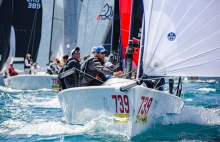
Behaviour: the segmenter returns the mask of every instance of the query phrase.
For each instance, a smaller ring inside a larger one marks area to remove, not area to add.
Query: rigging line
[[[88,8],[89,0],[87,0],[87,6],[85,7],[87,7],[86,11],[87,9],[86,13],[86,17],[84,29],[83,43],[83,53],[84,55],[85,47],[85,37],[87,29],[87,25],[86,27],[87,22],[88,12]]]
[[[101,82],[104,83],[103,81],[96,78],[80,70],[74,67],[73,66],[74,69],[88,76]]]
[[[104,83],[103,81],[96,78],[78,69],[74,67],[72,68],[76,70],[79,72],[88,76],[101,82]],[[68,72],[68,70],[66,71],[63,73]],[[122,76],[126,75],[124,74],[122,75],[120,76]],[[130,72],[129,71],[129,73],[130,73]]]
[[[160,77],[159,79],[156,84],[155,83],[154,89],[158,87],[155,86],[157,86],[161,79]]]
[[[30,45],[32,35],[34,23],[36,19],[34,15],[34,17],[32,27],[30,36],[28,46],[26,53],[28,53]],[[35,14],[36,16],[36,12],[35,10]],[[36,8],[36,10],[37,10],[37,9]]]
[[[35,46],[34,47],[35,39],[36,29],[37,17],[37,12],[36,10],[36,14],[35,17],[36,15],[35,19],[36,17],[34,25],[34,30],[35,32],[33,33],[33,37],[32,50],[32,55],[34,55],[33,51]],[[37,53],[36,53],[34,58],[33,59],[34,62],[36,62],[36,57]]]
[[[92,42],[91,47],[92,47],[94,39],[97,29],[98,25],[100,20],[99,19],[96,25],[95,32],[94,33]],[[106,0],[104,0],[102,4],[102,5],[99,15],[101,15],[102,9],[104,4]]]

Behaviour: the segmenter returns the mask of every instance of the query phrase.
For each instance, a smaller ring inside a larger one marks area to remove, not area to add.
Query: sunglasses
[[[80,54],[80,51],[76,51],[76,52],[73,53],[75,54]]]
[[[101,54],[106,54],[106,52],[98,52]]]

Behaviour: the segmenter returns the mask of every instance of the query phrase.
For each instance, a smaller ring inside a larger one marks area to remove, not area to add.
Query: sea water
[[[94,120],[85,125],[70,125],[66,123],[62,110],[59,103],[57,93],[50,90],[28,90],[24,91],[20,90],[14,90],[0,86],[0,141],[76,141],[189,141],[220,141],[220,82],[213,80],[204,81],[200,80],[195,81],[187,81],[183,82],[183,92],[181,96],[184,100],[184,107],[180,114],[174,115],[165,115],[155,120],[147,131],[140,135],[130,138],[122,135],[117,131],[105,128],[109,122],[104,119]],[[167,85],[164,89],[168,90]],[[103,124],[105,125],[98,125]]]

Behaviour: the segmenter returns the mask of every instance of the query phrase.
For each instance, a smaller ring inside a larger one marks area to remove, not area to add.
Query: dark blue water
[[[70,125],[65,123],[65,119],[59,104],[57,93],[46,90],[28,91],[11,90],[4,87],[0,87],[0,141],[189,141],[220,141],[220,84],[216,81],[191,81],[183,83],[183,94],[181,97],[184,99],[185,105],[181,113],[177,115],[163,116],[154,121],[150,129],[149,129],[144,133],[130,139],[112,130],[107,129],[106,126],[97,125],[99,122],[92,121],[88,124],[84,126],[78,125]]]

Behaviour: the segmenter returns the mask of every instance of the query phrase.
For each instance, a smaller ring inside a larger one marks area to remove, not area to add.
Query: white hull
[[[131,80],[121,79],[114,79],[113,84],[109,86],[104,86],[82,87],[67,89],[58,93],[58,95],[60,104],[64,113],[67,123],[74,124],[85,124],[101,115],[103,115],[110,121],[108,127],[109,129],[113,129],[129,137],[133,137],[134,136],[142,133],[149,128],[154,116],[160,116],[163,114],[168,114],[179,113],[183,107],[184,103],[182,99],[173,95],[147,88],[143,86],[136,86],[132,88],[125,92],[120,92],[117,88],[123,84],[129,84]]]
[[[4,76],[0,75],[0,86],[5,86],[4,79],[6,78]]]
[[[46,89],[53,89],[58,88],[57,77],[56,75],[18,75],[16,76],[9,77],[5,79],[4,78],[4,82],[6,87],[18,90],[29,90]]]

